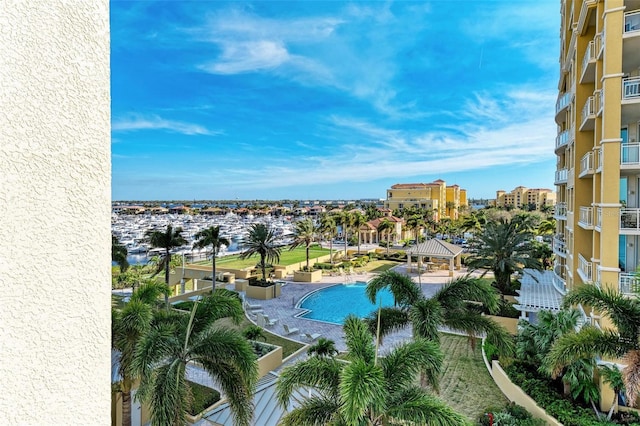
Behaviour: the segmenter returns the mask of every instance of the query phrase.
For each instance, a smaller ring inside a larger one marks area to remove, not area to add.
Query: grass
[[[216,266],[233,269],[240,269],[250,267],[255,267],[260,260],[259,255],[254,255],[246,259],[241,260],[238,255],[232,255],[219,258],[216,259]],[[280,260],[276,264],[285,266],[306,261],[306,252],[305,247],[297,247],[296,249],[290,250],[286,248],[281,251]],[[309,251],[309,256],[310,260],[329,254],[329,249],[325,249],[318,246],[312,246]],[[196,262],[202,265],[212,264],[208,261]]]
[[[386,260],[371,260],[365,265],[361,267],[356,268],[358,272],[362,272],[381,273],[399,265],[395,262]]]
[[[443,373],[440,383],[440,392],[439,397],[456,411],[465,415],[471,420],[475,420],[488,406],[504,406],[508,401],[497,386],[488,372],[482,358],[481,344],[479,339],[474,352],[471,348],[467,337],[447,334],[441,334],[441,348],[444,354]]]
[[[283,358],[285,358],[303,347],[305,345],[290,340],[272,333],[265,329],[263,329],[266,339],[266,343],[283,347]],[[226,318],[218,321],[219,324],[227,326],[227,327],[241,331],[248,326],[253,324],[248,320],[245,317],[239,325],[233,324],[231,320]]]

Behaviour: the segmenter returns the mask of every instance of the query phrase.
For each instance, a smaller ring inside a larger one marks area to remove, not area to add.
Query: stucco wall
[[[0,4],[0,285],[0,417],[2,424],[58,425],[75,424],[110,424],[110,135],[109,0],[64,0],[39,1],[3,0]]]

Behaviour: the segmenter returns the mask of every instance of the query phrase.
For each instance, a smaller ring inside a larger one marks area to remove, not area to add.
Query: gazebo
[[[412,257],[417,257],[417,267],[420,269],[424,263],[423,260],[427,256],[430,261],[426,264],[432,266],[431,258],[444,259],[448,262],[449,276],[453,277],[455,268],[460,269],[461,265],[461,254],[464,250],[458,246],[439,239],[431,239],[413,246],[406,250],[407,256],[407,269],[412,270]]]

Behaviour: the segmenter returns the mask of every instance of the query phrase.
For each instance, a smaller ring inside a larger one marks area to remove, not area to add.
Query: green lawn
[[[216,259],[216,266],[233,269],[240,269],[250,267],[255,267],[260,260],[259,256],[255,255],[243,260],[239,259],[239,255],[232,255],[219,258]],[[285,266],[306,261],[305,247],[298,247],[292,251],[286,248],[281,251],[280,260],[276,264]],[[309,258],[312,259],[320,257],[329,254],[329,249],[325,249],[318,246],[315,246],[309,249]],[[205,265],[209,264],[212,262],[206,261],[197,263]]]
[[[441,334],[441,348],[444,354],[443,373],[440,383],[440,392],[439,397],[456,411],[465,415],[474,422],[478,415],[484,412],[484,409],[490,406],[504,406],[508,401],[497,386],[487,370],[482,358],[481,343],[479,339],[474,352],[471,348],[467,337],[447,334]]]

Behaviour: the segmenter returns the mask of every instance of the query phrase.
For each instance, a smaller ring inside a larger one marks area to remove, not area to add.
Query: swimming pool
[[[349,314],[353,314],[361,318],[368,316],[371,312],[377,309],[378,305],[370,302],[366,296],[365,292],[366,286],[366,282],[357,282],[352,284],[340,284],[318,290],[307,295],[298,303],[298,307],[309,311],[298,315],[298,317],[342,325],[345,319]],[[378,301],[382,301],[382,306],[393,306],[394,303],[392,294],[388,289],[384,289],[378,292]]]

